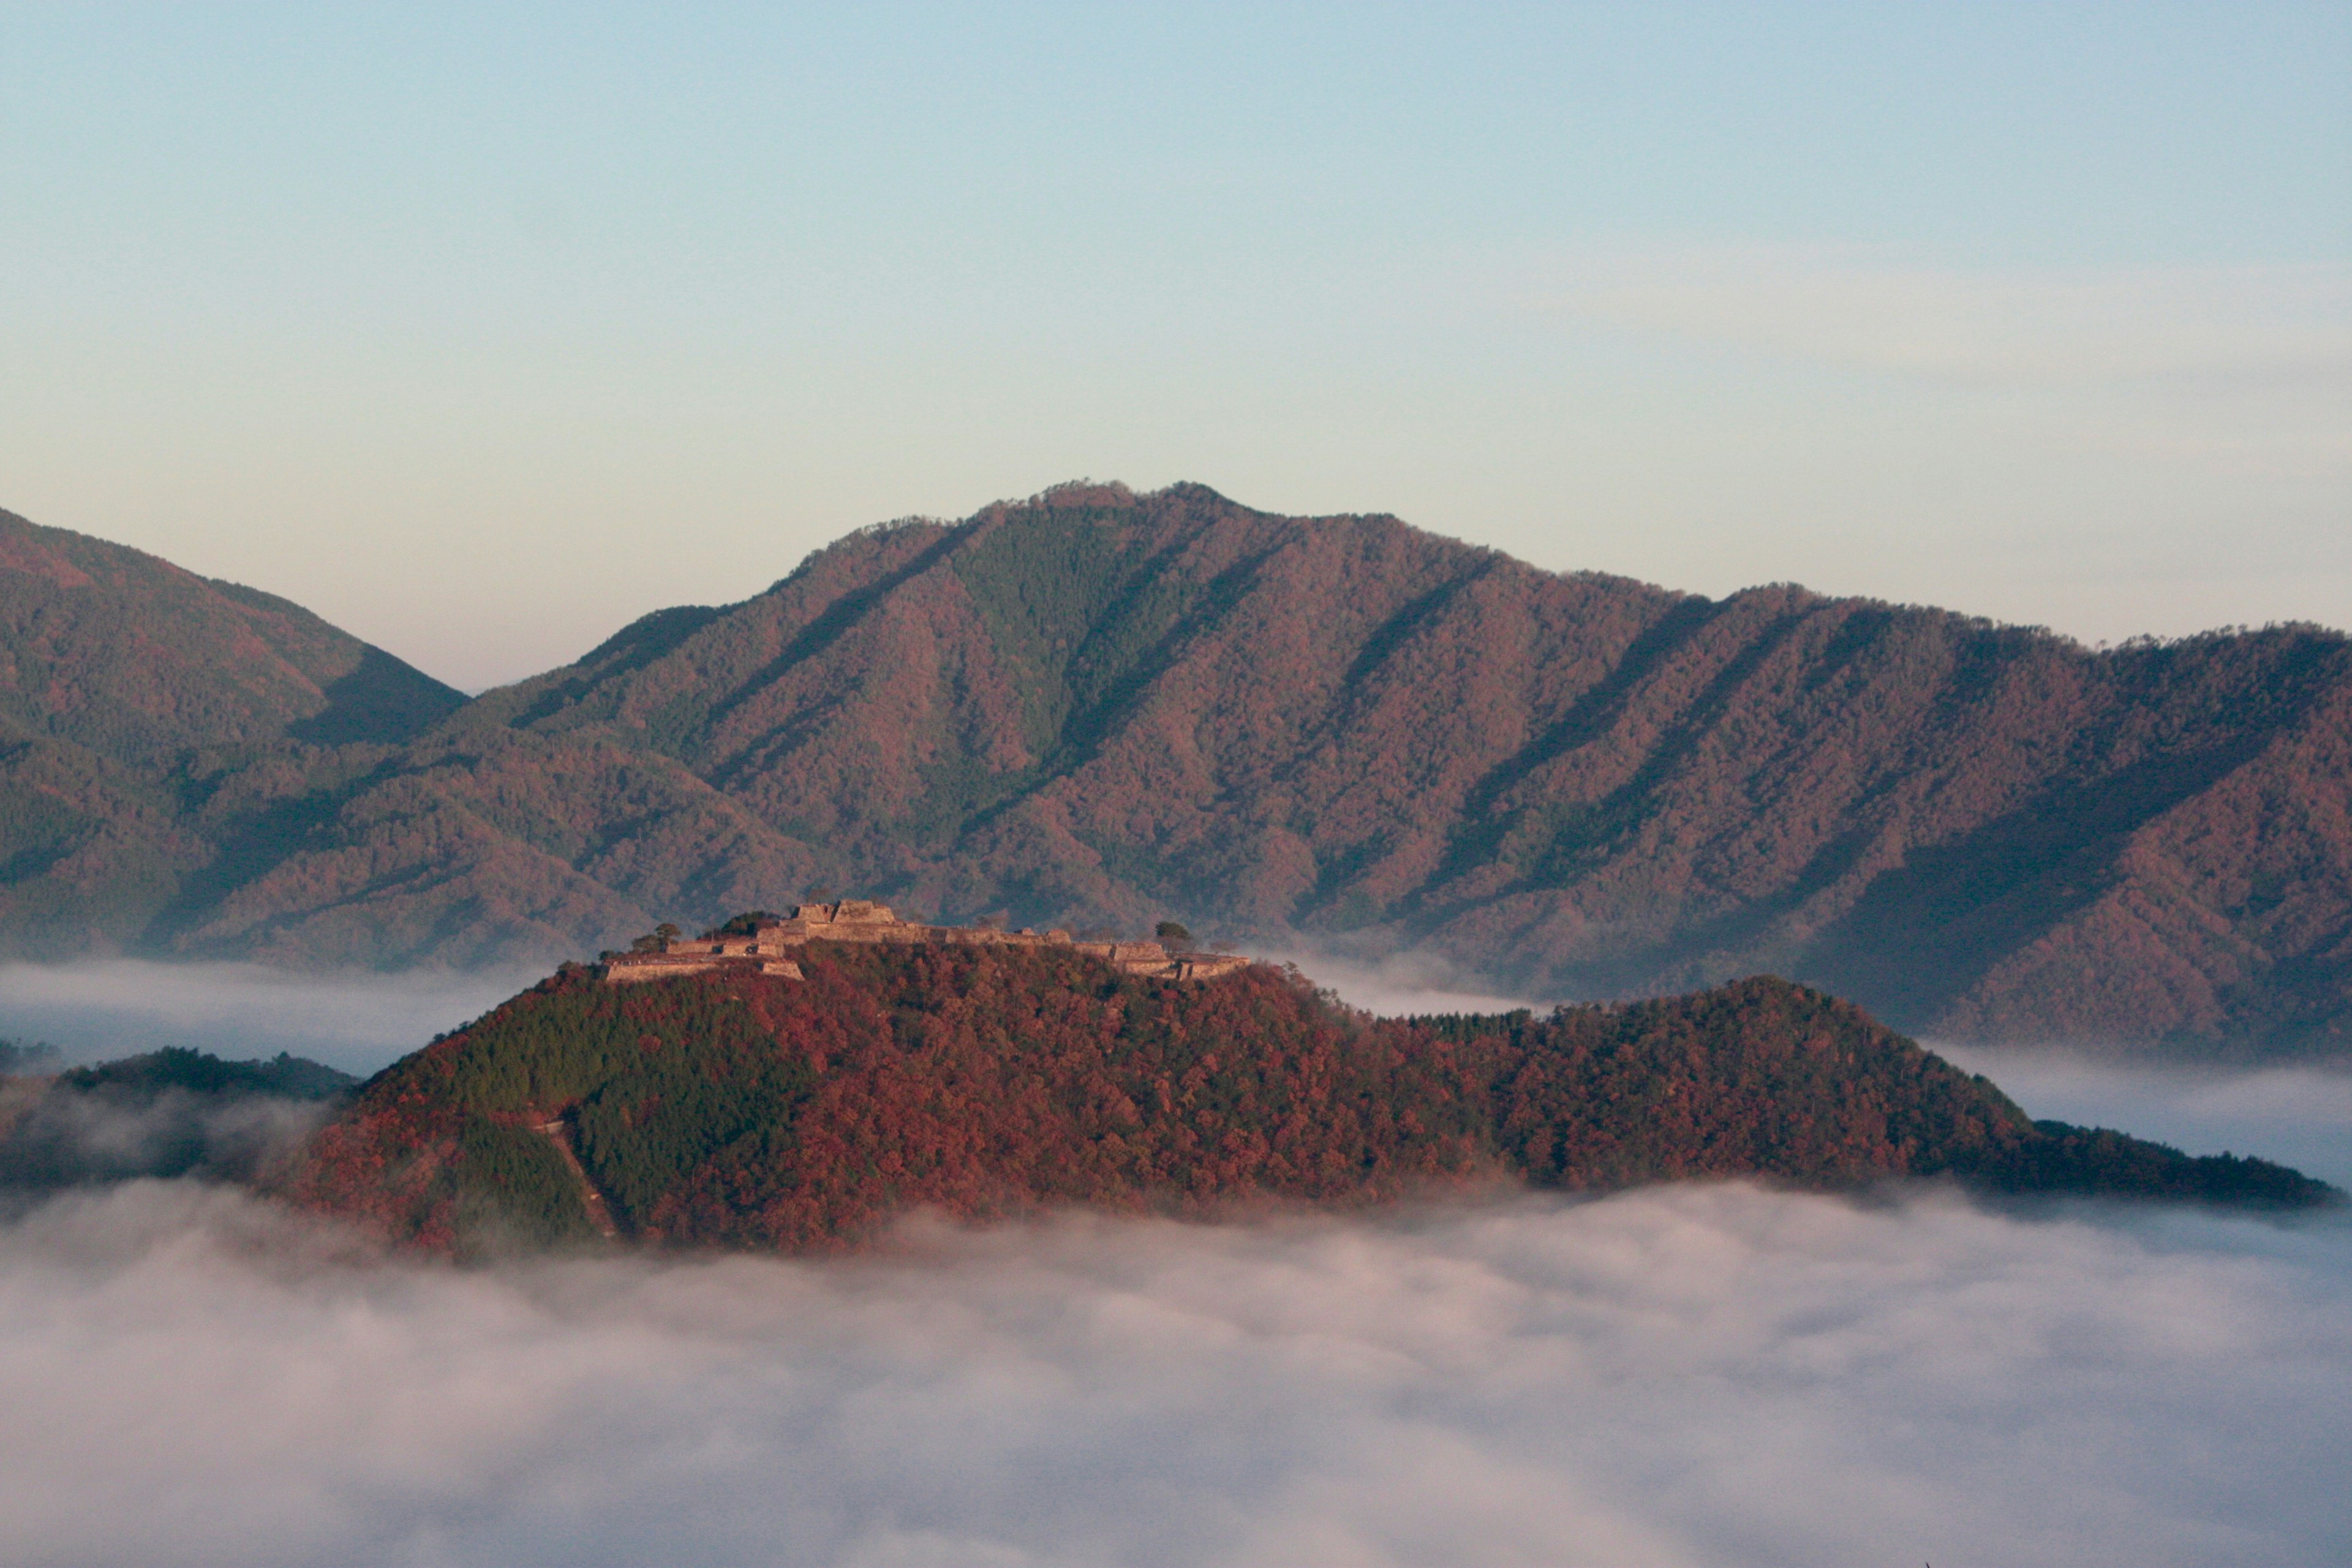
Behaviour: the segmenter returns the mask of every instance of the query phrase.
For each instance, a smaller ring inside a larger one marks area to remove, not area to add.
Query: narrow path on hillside
[[[569,1124],[560,1118],[538,1124],[538,1130],[547,1136],[572,1172],[581,1190],[583,1206],[592,1224],[608,1239],[620,1239],[620,1230],[610,1205],[591,1178],[578,1157]]]

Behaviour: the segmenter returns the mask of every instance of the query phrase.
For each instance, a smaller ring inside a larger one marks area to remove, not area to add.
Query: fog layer
[[[2352,1192],[2352,1071],[2309,1068],[2241,1069],[2126,1067],[2059,1053],[1963,1047],[1931,1042],[1935,1050],[1970,1071],[1984,1073],[2033,1116],[2116,1128],[2182,1148],[2192,1154],[2252,1153],[2287,1164]]]
[[[2308,1564],[2352,1558],[2352,1221],[2279,1225],[2181,1210],[2070,1207],[2032,1217],[1985,1211],[1933,1190],[1873,1205],[1721,1185],[1328,1220],[1204,1227],[1075,1217],[976,1234],[913,1227],[882,1256],[849,1261],[603,1259],[466,1271],[385,1261],[331,1232],[215,1187],[148,1181],[58,1197],[0,1226],[0,1561],[114,1564],[624,1563],[917,1565],[1433,1564]],[[116,964],[0,972],[0,1033],[45,1033],[87,1056],[190,1043],[236,1058],[289,1050],[364,1070],[507,995],[514,977],[320,980],[234,968]],[[2326,1074],[2162,1075],[1991,1055],[1973,1059],[2035,1112],[2287,1159],[2344,1181],[2352,1085]],[[1337,977],[1354,999],[1394,1012],[1496,1005],[1396,965]]]
[[[537,973],[419,971],[402,973],[310,974],[243,963],[166,963],[124,959],[66,965],[0,964],[0,1036],[51,1040],[78,1063],[116,1058],[176,1045],[237,1060],[289,1052],[352,1072],[367,1074],[488,1010],[541,976]]]
[[[918,1230],[868,1261],[580,1262],[469,1272],[385,1264],[223,1191],[152,1182],[57,1201],[0,1233],[0,1558],[122,1563],[1462,1564],[2308,1564],[2352,1557],[2352,1232],[2340,1223],[2288,1227],[2176,1211],[2018,1220],[1929,1193],[1890,1206],[1715,1185],[1358,1220],[1213,1227],[1076,1218],[976,1235]]]

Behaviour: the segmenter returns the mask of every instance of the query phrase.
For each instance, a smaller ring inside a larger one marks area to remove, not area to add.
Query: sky
[[[1080,476],[1151,488],[1185,479],[1282,512],[1382,511],[1557,569],[1602,569],[1713,595],[1775,580],[2050,626],[2089,641],[2293,618],[2352,625],[2352,7],[2332,5],[1284,6],[211,6],[11,4],[0,18],[0,506],[286,595],[468,690],[567,661],[647,609],[745,598],[843,531],[897,515],[958,516]]]

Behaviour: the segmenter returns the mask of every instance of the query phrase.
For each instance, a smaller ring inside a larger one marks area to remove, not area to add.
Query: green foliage
[[[532,1129],[502,1124],[477,1116],[464,1119],[457,1141],[460,1162],[457,1198],[459,1250],[471,1254],[491,1253],[510,1246],[531,1247],[583,1244],[595,1240],[597,1233],[587,1217],[578,1181],[547,1136]]]
[[[29,1042],[10,1038],[0,1038],[0,1076],[47,1074],[56,1071],[60,1054],[57,1047],[47,1042]]]
[[[0,1121],[0,1185],[43,1188],[160,1176],[247,1181],[264,1163],[280,1154],[358,1082],[349,1074],[283,1053],[269,1060],[226,1061],[193,1049],[169,1048],[56,1074],[37,1100],[18,1102],[17,1113]]]
[[[2034,1122],[2035,1137],[1993,1152],[1966,1165],[1965,1173],[1979,1185],[2005,1193],[2112,1197],[2159,1198],[2280,1210],[2342,1204],[2343,1193],[2273,1162],[2229,1154],[2192,1157],[2177,1149],[2106,1129],[2087,1129],[2052,1120]]]
[[[790,1137],[794,1114],[814,1091],[817,1075],[806,1062],[785,1058],[765,1040],[746,1040],[731,1050],[709,1040],[689,1040],[674,1029],[641,1037],[640,1060],[586,1096],[578,1111],[581,1160],[624,1218],[647,1213],[708,1162],[723,1158],[744,1139],[770,1141]]]

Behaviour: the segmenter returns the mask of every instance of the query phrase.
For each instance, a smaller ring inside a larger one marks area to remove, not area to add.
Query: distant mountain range
[[[916,916],[1135,931],[1168,917],[1239,942],[1439,953],[1492,986],[1562,998],[1659,993],[1767,970],[1854,997],[1901,1028],[1939,1038],[2109,1044],[2174,1056],[2339,1054],[2352,1049],[2352,642],[2301,626],[2092,651],[2045,631],[1774,585],[1714,600],[1592,574],[1555,574],[1381,517],[1274,517],[1189,484],[1140,497],[1117,486],[1068,486],[957,522],[910,521],[852,533],[742,604],[658,611],[566,667],[470,701],[280,599],[198,578],[142,553],[0,515],[0,952],[48,959],[101,951],[332,965],[478,964],[585,956],[667,919],[691,927],[824,889],[887,900]]]

